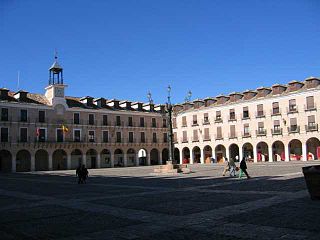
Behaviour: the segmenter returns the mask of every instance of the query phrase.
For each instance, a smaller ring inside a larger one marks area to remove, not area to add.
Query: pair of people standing
[[[88,171],[86,167],[84,166],[86,165],[79,165],[79,166],[76,170],[76,176],[78,176],[78,184],[86,183],[86,180],[88,176]]]
[[[223,175],[224,177],[227,171],[231,172],[229,173],[231,177],[235,177],[236,175],[236,168],[237,168],[235,163],[233,159],[228,160],[228,158],[225,158],[226,164],[224,168]],[[251,178],[247,172],[247,168],[246,161],[245,157],[243,157],[240,162],[240,169],[239,178],[241,178],[244,172],[248,179]],[[237,161],[237,157],[236,155],[236,159]]]

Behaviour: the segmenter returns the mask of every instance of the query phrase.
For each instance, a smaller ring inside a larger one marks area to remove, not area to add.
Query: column
[[[254,145],[253,147],[253,154],[254,162],[257,163],[258,162],[257,155],[257,149]]]
[[[82,163],[80,164],[85,165],[86,165],[86,161],[87,157],[86,154],[83,154],[82,159]]]
[[[70,170],[71,168],[71,154],[69,153],[67,153],[67,169]]]
[[[289,148],[289,146],[288,145],[284,145],[285,151],[285,161],[288,162],[290,161]]]
[[[159,151],[159,159],[158,164],[161,165],[162,165],[162,151]]]
[[[52,171],[53,170],[53,166],[52,153],[49,152],[48,155],[48,167],[49,171]]]
[[[200,150],[201,155],[200,158],[200,163],[203,164],[204,164],[204,159],[205,155],[204,152],[204,148],[201,152],[201,148]]]
[[[273,151],[272,146],[270,147],[269,145],[268,150],[268,152],[269,162],[273,162]]]
[[[302,161],[307,161],[307,147],[306,143],[303,143],[302,141]]]
[[[35,171],[35,155],[33,154],[31,154],[31,168],[30,169],[32,172]]]
[[[239,148],[239,161],[240,163],[243,157],[243,149],[241,145]]]
[[[12,153],[12,160],[11,165],[12,163],[12,169],[11,170],[13,173],[16,172],[16,153]]]
[[[112,153],[110,153],[110,158],[111,168],[115,167],[114,166],[114,154]]]
[[[190,164],[193,164],[194,163],[194,159],[193,152],[191,149],[190,154]]]
[[[139,166],[139,153],[136,154],[136,158],[135,161],[136,159],[135,165],[138,166]]]
[[[215,162],[217,162],[215,150],[215,148],[212,148],[212,154],[211,158],[212,156],[215,160]]]
[[[147,154],[147,160],[146,158],[147,164],[147,166],[150,166],[151,164],[151,153],[149,152],[151,152],[150,150]]]
[[[97,168],[101,168],[101,154],[99,153],[97,153]]]
[[[181,150],[181,153],[179,149],[179,151],[180,155],[179,153],[180,159],[180,164],[183,164],[183,152]]]
[[[226,159],[227,157],[229,161],[230,159],[230,158],[229,145],[226,149]]]
[[[124,167],[127,167],[128,165],[127,153],[125,151],[123,154],[123,161]]]

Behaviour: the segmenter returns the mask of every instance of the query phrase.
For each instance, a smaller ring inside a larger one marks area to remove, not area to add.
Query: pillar
[[[243,148],[241,145],[239,148],[239,162],[242,160],[243,156]]]
[[[71,168],[71,154],[69,153],[67,153],[67,169],[70,170]]]
[[[35,171],[35,155],[31,153],[31,168],[30,169],[32,172]]]
[[[87,157],[86,154],[83,154],[82,161],[81,165],[82,163],[82,165],[86,165],[86,161]]]
[[[180,164],[183,164],[183,152],[181,150],[181,153],[179,149],[179,151],[180,155],[179,153],[180,160]]]
[[[49,171],[52,171],[53,170],[53,166],[52,153],[48,153],[48,167]]]
[[[123,161],[124,167],[127,167],[128,165],[127,153],[125,151],[123,154]]]
[[[217,162],[215,150],[215,148],[212,148],[212,156],[215,160],[215,162]]]
[[[147,160],[146,158],[147,164],[147,166],[150,166],[151,164],[151,152],[150,150],[147,154]]]
[[[16,172],[16,153],[12,153],[12,160],[11,164],[12,164],[11,168],[13,168],[11,170],[13,173]]]
[[[190,164],[193,164],[194,162],[194,155],[192,149],[190,152]]]
[[[285,145],[285,160],[286,162],[290,161],[289,148],[289,146],[287,145]]]
[[[159,151],[159,159],[158,164],[161,165],[162,165],[162,151]]]
[[[259,162],[258,161],[257,156],[257,149],[254,145],[253,147],[253,158],[255,163]]]
[[[136,158],[135,161],[136,159],[135,165],[138,166],[139,166],[139,153],[136,154]]]
[[[268,145],[268,152],[269,162],[273,162],[273,153],[272,144],[270,148]]]
[[[302,161],[307,161],[307,144],[302,142]]]
[[[110,163],[111,163],[110,167],[113,168],[114,166],[114,153],[110,153]]]
[[[101,168],[101,155],[98,151],[97,156],[97,168]]]
[[[204,148],[201,152],[201,148],[200,151],[200,155],[201,153],[200,159],[200,163],[203,164],[204,164],[204,159],[205,155],[204,152]]]

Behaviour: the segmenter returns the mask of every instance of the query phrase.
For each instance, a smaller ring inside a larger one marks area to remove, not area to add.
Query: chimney
[[[14,94],[14,98],[20,101],[26,101],[27,99],[27,94],[29,93],[23,90],[20,90]]]
[[[8,93],[10,91],[6,88],[0,88],[0,98],[4,100],[7,100],[8,98]]]

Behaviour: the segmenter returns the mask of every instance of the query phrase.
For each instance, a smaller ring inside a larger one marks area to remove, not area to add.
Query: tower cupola
[[[63,69],[59,64],[57,58],[57,53],[55,53],[55,58],[54,62],[50,68],[49,69],[49,85],[62,84],[63,84]]]

